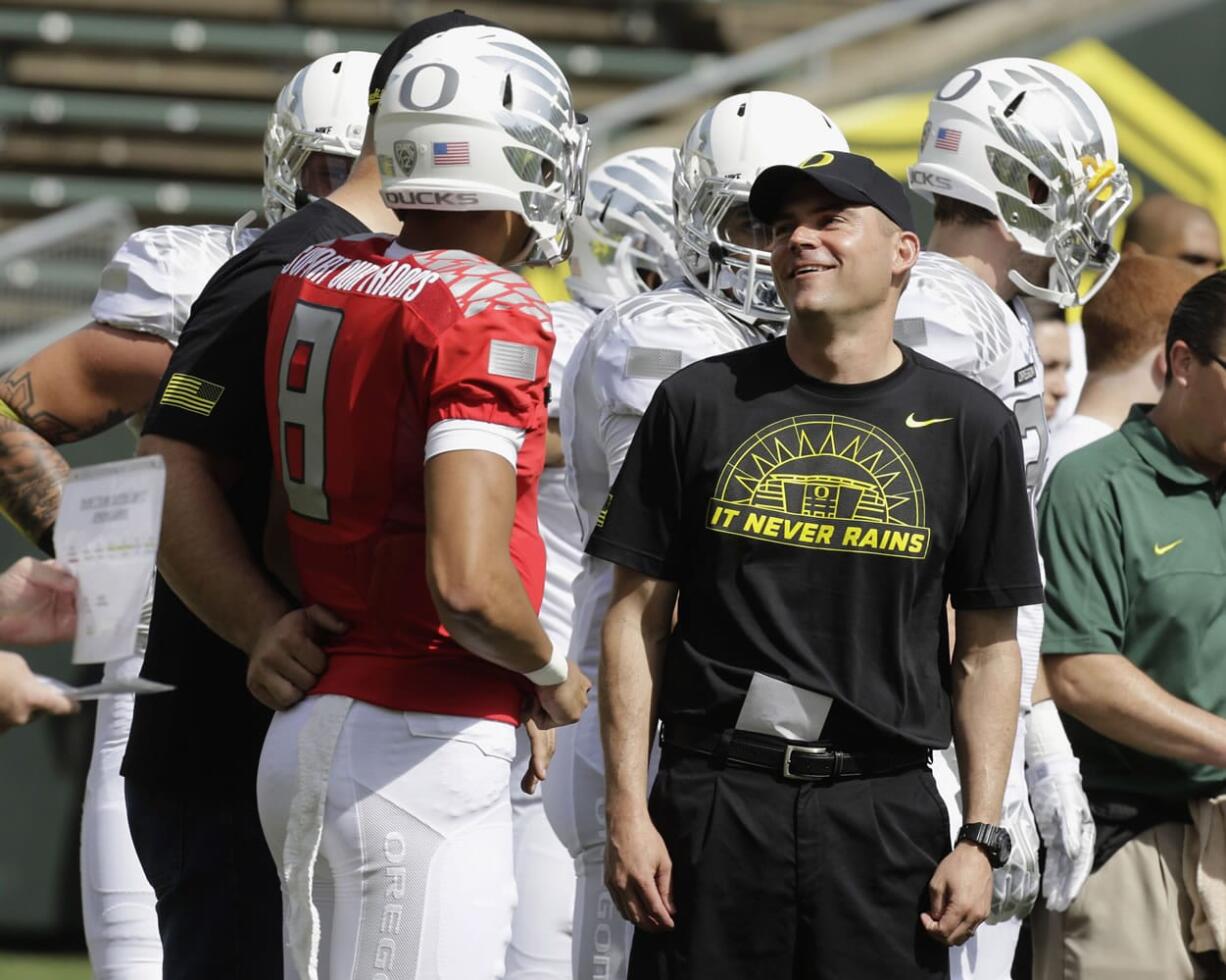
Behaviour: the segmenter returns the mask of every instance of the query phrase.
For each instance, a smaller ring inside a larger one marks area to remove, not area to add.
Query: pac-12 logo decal
[[[397,140],[392,147],[397,161],[404,176],[411,176],[415,168],[418,156],[416,143],[411,140]]]
[[[897,442],[880,428],[850,417],[824,414],[785,418],[764,427],[739,446],[725,465],[707,511],[706,525],[712,531],[816,550],[851,552],[917,559],[926,557],[932,533],[926,524],[924,491],[913,463]]]

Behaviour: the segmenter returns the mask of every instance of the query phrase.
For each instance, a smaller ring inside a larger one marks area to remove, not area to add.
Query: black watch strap
[[[992,868],[1000,868],[1007,861],[1011,847],[1011,841],[1007,831],[998,826],[985,823],[970,823],[962,825],[957,837],[957,843],[967,842],[972,843],[982,848]]]

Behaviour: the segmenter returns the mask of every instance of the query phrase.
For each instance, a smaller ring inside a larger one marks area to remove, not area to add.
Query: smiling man
[[[1226,273],[1216,273],[1190,288],[1174,310],[1165,340],[1166,378],[1157,405],[1135,405],[1120,429],[1065,457],[1053,473],[1042,498],[1039,539],[1048,574],[1042,650],[1054,701],[1067,720],[1069,738],[1079,757],[1097,833],[1093,873],[1067,910],[1037,909],[1034,915],[1036,978],[1159,977],[1183,980],[1220,976],[1226,947],[1214,927],[1213,883],[1222,877],[1209,824],[1221,824],[1221,795],[1226,789],[1226,691],[1220,662],[1226,638],[1226,507]]]
[[[629,978],[821,978],[948,976],[947,944],[964,942],[989,911],[992,866],[1007,857],[1008,837],[997,826],[1016,720],[1020,674],[1014,609],[1042,595],[1033,551],[1008,547],[1014,535],[1030,532],[1020,435],[1008,411],[986,389],[892,341],[896,306],[920,247],[902,188],[867,158],[844,152],[818,152],[799,166],[768,167],[754,183],[749,207],[772,231],[771,269],[790,317],[785,338],[695,363],[662,383],[647,410],[587,550],[618,566],[600,673],[609,832],[607,877],[615,903],[637,927]],[[953,730],[962,762],[967,825],[954,851],[927,760],[951,739],[951,686]],[[649,805],[645,793],[649,741],[657,708],[664,725],[662,761]],[[951,680],[945,607],[949,597],[958,613]]]

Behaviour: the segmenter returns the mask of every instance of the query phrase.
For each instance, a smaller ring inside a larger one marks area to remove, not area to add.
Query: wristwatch
[[[1012,849],[1012,842],[1009,833],[1002,827],[984,823],[969,823],[962,826],[957,836],[956,844],[966,841],[979,846],[987,856],[991,867],[995,869],[1002,867],[1008,860]]]

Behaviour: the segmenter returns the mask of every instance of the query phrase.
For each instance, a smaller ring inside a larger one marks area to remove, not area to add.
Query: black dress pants
[[[163,945],[164,980],[279,980],[283,976],[280,881],[260,826],[254,790],[241,795],[207,786],[163,786],[126,777],[125,788],[130,830],[141,865],[156,895],[159,927]]]
[[[948,977],[948,949],[929,938],[920,924],[920,913],[927,908],[927,885],[937,865],[949,851],[948,818],[927,767],[886,775],[821,783],[794,782],[758,769],[717,768],[709,757],[666,749],[650,801],[650,811],[673,859],[674,931],[660,935],[636,931],[629,965],[629,980],[901,980]]]

